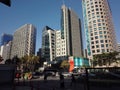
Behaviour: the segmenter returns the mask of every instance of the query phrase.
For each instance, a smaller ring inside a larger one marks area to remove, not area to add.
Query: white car
[[[65,77],[70,77],[71,75],[72,74],[68,72],[64,72],[61,74]]]

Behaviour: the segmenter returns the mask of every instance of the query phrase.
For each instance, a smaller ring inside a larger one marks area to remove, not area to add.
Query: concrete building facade
[[[55,51],[55,33],[56,31],[47,26],[45,26],[42,32],[42,46],[41,50],[42,54],[41,52],[42,58],[45,58],[46,62],[53,61],[55,58],[55,54],[56,56]]]
[[[114,27],[112,20],[112,15],[108,0],[82,0],[83,14],[84,21],[84,25],[86,40],[86,44],[88,55],[89,58],[92,59],[94,55],[104,53],[116,51],[117,49],[116,37]]]
[[[4,64],[7,59],[10,59],[11,51],[12,41],[10,41],[6,44],[5,44],[0,47],[0,55],[1,55],[3,59],[2,64]]]
[[[13,38],[13,42],[12,46],[11,57],[12,58],[17,55],[18,57],[22,57],[26,55],[36,54],[35,53],[36,39],[36,28],[31,24],[26,24],[24,25],[15,31]]]

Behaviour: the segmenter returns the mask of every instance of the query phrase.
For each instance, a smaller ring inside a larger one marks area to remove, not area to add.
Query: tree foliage
[[[63,60],[61,63],[60,67],[64,69],[68,69],[70,65],[68,61],[69,60]]]
[[[110,64],[116,61],[116,55],[118,55],[118,52],[109,52],[111,53],[106,53],[98,54],[93,56],[93,66],[99,65],[100,66],[105,65],[107,66],[112,65]]]
[[[34,71],[34,68],[37,63],[39,63],[39,57],[34,55],[26,55],[20,59],[22,60],[21,61],[23,66],[26,72],[27,71]]]

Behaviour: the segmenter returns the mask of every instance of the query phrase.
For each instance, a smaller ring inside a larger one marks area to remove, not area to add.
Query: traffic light
[[[11,1],[9,0],[0,0],[0,2],[10,7],[11,5]]]

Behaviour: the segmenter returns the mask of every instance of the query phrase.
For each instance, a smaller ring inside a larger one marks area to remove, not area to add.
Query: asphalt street
[[[63,88],[60,87],[60,81],[59,77],[47,77],[47,80],[45,81],[43,76],[39,77],[35,77],[34,79],[28,80],[22,81],[24,80],[15,80],[15,83],[13,88],[11,89],[8,87],[6,87],[0,88],[0,90],[88,90],[84,84],[82,83],[76,82],[78,83],[73,83],[71,86],[71,81],[70,77],[68,78],[66,78],[65,77],[64,82],[65,87]],[[108,86],[106,87],[107,86],[103,87],[99,86],[99,87],[90,86],[89,89],[90,90],[120,90],[120,85],[117,87]]]

